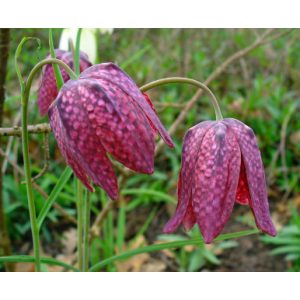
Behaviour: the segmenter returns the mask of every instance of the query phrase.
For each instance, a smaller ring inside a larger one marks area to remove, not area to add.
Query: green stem
[[[16,68],[21,88],[21,99],[22,121],[22,145],[24,165],[24,169],[26,182],[28,203],[32,233],[34,251],[35,261],[35,271],[41,271],[40,262],[40,249],[39,228],[37,220],[34,198],[33,197],[33,192],[31,176],[31,170],[29,154],[29,140],[27,127],[28,125],[28,104],[31,86],[32,86],[33,79],[36,74],[44,65],[49,64],[57,64],[66,70],[72,79],[76,79],[77,77],[75,73],[63,62],[59,60],[55,59],[46,59],[38,63],[31,71],[26,82],[23,81],[20,70],[18,66],[17,60],[21,50],[20,50],[25,41],[23,39],[16,52],[15,59]]]
[[[84,272],[88,272],[89,262],[89,237],[90,217],[90,193],[86,190],[87,195],[84,203],[84,210],[83,208],[84,214],[84,218],[83,222],[84,226],[83,231],[83,264],[82,269]]]
[[[36,214],[35,204],[33,196],[32,185],[30,165],[29,152],[29,148],[28,143],[29,143],[27,127],[27,105],[28,101],[26,101],[25,92],[22,96],[22,143],[23,155],[24,165],[25,177],[27,185],[27,194],[29,210],[31,226],[33,242],[34,253],[35,259],[35,271],[40,272],[40,251],[39,230]]]
[[[211,104],[213,105],[215,112],[217,121],[218,120],[222,120],[223,118],[218,102],[215,96],[211,90],[204,84],[196,80],[188,78],[180,77],[168,77],[170,78],[165,78],[154,81],[147,84],[141,87],[140,89],[143,93],[153,88],[163,85],[171,83],[183,83],[193,85],[205,91],[210,97]]]
[[[89,250],[89,238],[88,238],[90,222],[90,195],[86,189],[83,189],[82,183],[77,179],[77,187],[78,205],[77,209],[78,219],[78,255],[79,269],[84,272],[88,272]],[[80,73],[80,49],[81,29],[79,29],[77,33],[73,61],[74,59],[74,71],[78,77]],[[85,196],[83,200],[83,190],[85,192]]]
[[[53,66],[54,72],[56,80],[58,90],[63,86],[64,82],[63,78],[58,65],[56,64],[54,65]],[[52,30],[50,27],[49,32],[49,43],[50,53],[52,58],[56,58],[54,45],[53,41],[53,37]]]
[[[19,65],[18,64],[18,59],[21,53],[23,46],[27,41],[34,40],[38,43],[38,48],[40,48],[40,41],[38,38],[32,37],[24,37],[19,44],[16,50],[14,59],[15,67],[15,68],[19,82],[21,87],[21,91],[23,92],[25,87],[25,82],[22,76]]]
[[[78,179],[76,179],[76,185],[77,205],[77,227],[78,225],[77,232],[77,242],[78,262],[78,266],[80,271],[83,271],[83,207],[84,203],[83,196],[83,187],[81,181]]]
[[[74,70],[77,75],[81,74],[80,73],[80,42],[82,29],[80,28],[79,28],[77,33],[76,40],[75,48],[74,59]]]
[[[25,93],[29,94],[27,96],[29,96],[30,89],[32,84],[33,79],[36,74],[44,65],[49,64],[56,64],[63,68],[67,72],[71,79],[76,80],[78,77],[70,67],[62,61],[58,59],[54,58],[49,58],[41,61],[34,66],[29,75],[26,83],[26,87],[24,93]]]

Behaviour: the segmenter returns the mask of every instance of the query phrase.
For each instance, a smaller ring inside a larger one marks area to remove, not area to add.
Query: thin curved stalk
[[[40,272],[40,251],[39,230],[36,214],[35,204],[33,196],[33,190],[32,185],[30,165],[29,154],[29,143],[27,127],[27,103],[24,99],[25,95],[23,93],[22,98],[22,145],[24,165],[25,178],[27,185],[27,194],[31,226],[33,240],[33,244],[35,260],[35,271]]]
[[[81,74],[80,73],[80,43],[82,30],[83,29],[79,28],[77,33],[76,40],[75,48],[74,59],[74,70],[77,75]]]
[[[222,120],[223,118],[218,101],[212,91],[203,83],[193,79],[182,77],[168,77],[170,78],[165,78],[154,81],[140,87],[141,92],[145,92],[153,88],[163,85],[173,83],[180,83],[189,84],[197,87],[205,91],[210,97],[211,104],[213,105],[215,112],[217,121],[218,120]]]
[[[83,221],[83,208],[84,204],[83,193],[83,186],[80,180],[76,178],[75,183],[76,181],[76,187],[77,207],[77,244],[78,260],[78,264],[80,271],[83,271]]]
[[[49,64],[56,64],[63,68],[67,72],[71,79],[76,80],[77,78],[78,77],[70,67],[62,61],[58,59],[54,58],[47,58],[49,59],[45,59],[36,64],[32,70],[31,71],[26,82],[26,86],[24,92],[28,98],[30,91],[33,79],[36,74],[44,65]]]
[[[90,192],[86,190],[85,189],[86,195],[84,203],[83,216],[84,214],[83,223],[84,224],[83,231],[83,264],[82,269],[84,272],[88,272],[89,264],[89,237],[90,217]]]
[[[56,64],[54,65],[53,66],[54,72],[56,80],[58,90],[63,86],[64,82],[63,78],[58,65]],[[49,42],[50,54],[52,58],[56,58],[55,50],[54,45],[53,39],[52,28],[50,28],[49,31]]]
[[[32,232],[33,244],[35,260],[35,271],[41,271],[40,262],[40,249],[39,228],[37,220],[34,198],[33,197],[33,190],[31,176],[31,170],[29,154],[29,140],[27,127],[28,125],[28,104],[30,91],[33,79],[36,74],[44,65],[49,64],[57,64],[64,68],[69,75],[72,79],[76,79],[77,77],[75,73],[63,62],[57,59],[46,59],[38,63],[31,71],[26,82],[25,83],[23,79],[17,62],[18,57],[20,54],[22,46],[27,40],[23,40],[20,44],[17,49],[15,57],[15,65],[20,83],[21,89],[21,100],[22,122],[22,145],[25,177],[30,218]]]

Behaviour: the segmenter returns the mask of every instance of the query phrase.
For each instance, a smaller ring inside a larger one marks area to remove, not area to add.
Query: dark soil
[[[260,240],[261,234],[256,234],[236,239],[238,246],[234,248],[227,249],[220,255],[218,257],[221,261],[221,265],[217,266],[212,265],[206,266],[200,271],[231,272],[280,272],[287,271],[288,267],[287,263],[282,256],[271,256],[270,252],[272,248],[264,243]],[[230,219],[225,228],[224,233],[236,232],[249,229],[246,225],[242,224],[236,220],[238,216],[248,213],[249,207],[236,206]],[[161,234],[162,227],[168,219],[165,215],[165,207],[164,212],[158,211],[158,217],[154,219],[150,227],[147,231],[147,240],[152,243],[158,235]],[[176,261],[170,262],[170,258],[164,257],[163,253],[153,253],[151,256],[168,263],[167,271],[172,271],[179,270]]]
[[[260,235],[252,235],[250,236],[242,237],[237,240],[239,244],[237,247],[226,250],[223,254],[219,257],[222,263],[221,265],[214,269],[214,271],[248,272],[272,272],[276,271],[279,272],[286,271],[288,267],[286,262],[283,257],[279,256],[271,256],[270,254],[271,248],[263,243],[260,239]],[[241,226],[238,224],[234,224],[234,220],[228,224],[227,230],[228,228],[232,232],[241,230]]]

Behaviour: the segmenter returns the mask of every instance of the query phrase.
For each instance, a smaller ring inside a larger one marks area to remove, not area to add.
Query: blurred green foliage
[[[274,248],[270,253],[275,256],[283,255],[287,261],[291,263],[289,270],[294,271],[300,272],[300,216],[295,207],[292,211],[292,216],[289,224],[283,227],[275,238],[270,238],[269,236],[265,236],[261,238],[265,243],[273,246]]]

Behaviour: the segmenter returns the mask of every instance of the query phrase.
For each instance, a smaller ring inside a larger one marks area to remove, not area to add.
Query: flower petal
[[[249,203],[254,215],[257,226],[259,228],[264,232],[273,236],[276,236],[276,230],[272,222],[269,211],[265,176],[262,159],[257,143],[255,135],[252,129],[236,119],[227,119],[223,121],[231,127],[235,131],[235,135],[239,143],[245,167],[246,174],[250,195]]]
[[[149,96],[145,93],[143,93],[144,96],[146,100],[154,112],[156,113],[155,107],[154,106]],[[147,118],[152,129],[155,136],[156,136],[156,135],[158,132],[157,128],[155,127],[147,115]]]
[[[190,199],[186,213],[182,222],[185,230],[188,231],[190,231],[192,229],[196,222],[196,218],[194,214],[192,203],[191,199]]]
[[[196,161],[194,179],[192,189],[192,194],[193,208],[197,221],[206,243],[210,243],[223,229],[231,214],[235,201],[235,196],[239,178],[241,155],[237,141],[232,131],[227,128],[223,122],[217,122],[206,134],[201,145],[198,161]]]
[[[43,67],[41,81],[40,86],[38,92],[38,99],[37,101],[40,113],[40,115],[44,116],[47,112],[50,105],[56,97],[58,93],[56,79],[54,73],[53,65],[48,64]],[[59,50],[55,50],[55,54],[57,59],[62,59],[62,56],[67,52],[65,51]],[[64,81],[68,81],[69,77],[66,71],[62,68],[60,68],[62,75]],[[49,55],[46,57],[48,58],[51,56]],[[68,64],[66,61],[65,62]]]
[[[77,162],[88,176],[92,179],[94,183],[104,189],[112,199],[117,199],[118,193],[117,180],[110,161],[103,146],[97,137],[89,121],[86,110],[82,103],[88,100],[92,96],[87,89],[80,89],[80,86],[77,81],[73,81],[69,80],[63,87],[57,99],[50,108],[49,116],[51,121],[52,109],[57,106],[58,111],[62,126],[65,130],[65,134],[63,142],[66,146],[71,149],[72,159],[77,160]],[[61,154],[65,154],[63,150]]]
[[[191,195],[191,190],[194,183],[193,179],[194,179],[195,164],[199,158],[199,152],[203,138],[206,133],[215,123],[211,121],[202,122],[188,130],[188,131],[185,135],[183,143],[182,160],[182,165],[179,177],[178,186],[178,203],[175,214],[165,226],[163,230],[165,233],[169,233],[174,232],[183,221],[186,215],[188,210],[189,202]],[[185,218],[185,222],[187,225],[187,221]]]
[[[88,79],[87,80],[81,79],[80,82],[81,95],[91,94],[85,98],[82,105],[87,112],[90,124],[94,130],[95,134],[99,139],[107,152],[111,153],[115,158],[129,168],[135,171],[149,174],[153,173],[154,167],[154,159],[155,141],[149,124],[145,116],[139,112],[132,100],[126,93],[117,86],[107,85],[107,82],[100,79],[96,80]]]
[[[241,165],[239,181],[237,190],[236,195],[236,202],[242,205],[249,205],[250,199],[250,195],[246,174],[244,163],[242,158],[241,160]]]
[[[66,135],[65,129],[61,121],[58,110],[56,105],[52,105],[49,111],[49,118],[50,124],[61,152],[66,161],[68,165],[70,165],[76,175],[90,191],[93,191],[93,187],[90,184],[87,176],[85,172],[84,167],[80,164],[80,160],[76,152],[68,143],[68,139]]]
[[[135,101],[139,106],[143,112],[157,129],[159,133],[163,139],[170,147],[174,147],[174,145],[171,138],[159,119],[147,101],[142,93],[131,78],[122,70],[116,65],[112,63],[102,63],[91,67],[84,71],[80,76],[80,78],[97,78],[105,80],[111,83],[111,85],[117,85]]]
[[[41,83],[38,92],[38,100],[37,100],[40,113],[42,116],[46,114],[50,105],[56,98],[58,93],[57,86],[53,65],[48,64],[43,67]],[[56,58],[61,60],[66,63],[69,67],[73,69],[73,56],[71,52],[64,51],[56,48],[55,53]],[[80,72],[91,66],[91,64],[88,60],[86,53],[80,52]],[[66,82],[70,78],[66,71],[61,66],[60,69],[64,82]],[[47,58],[51,58],[51,55],[48,55]]]

